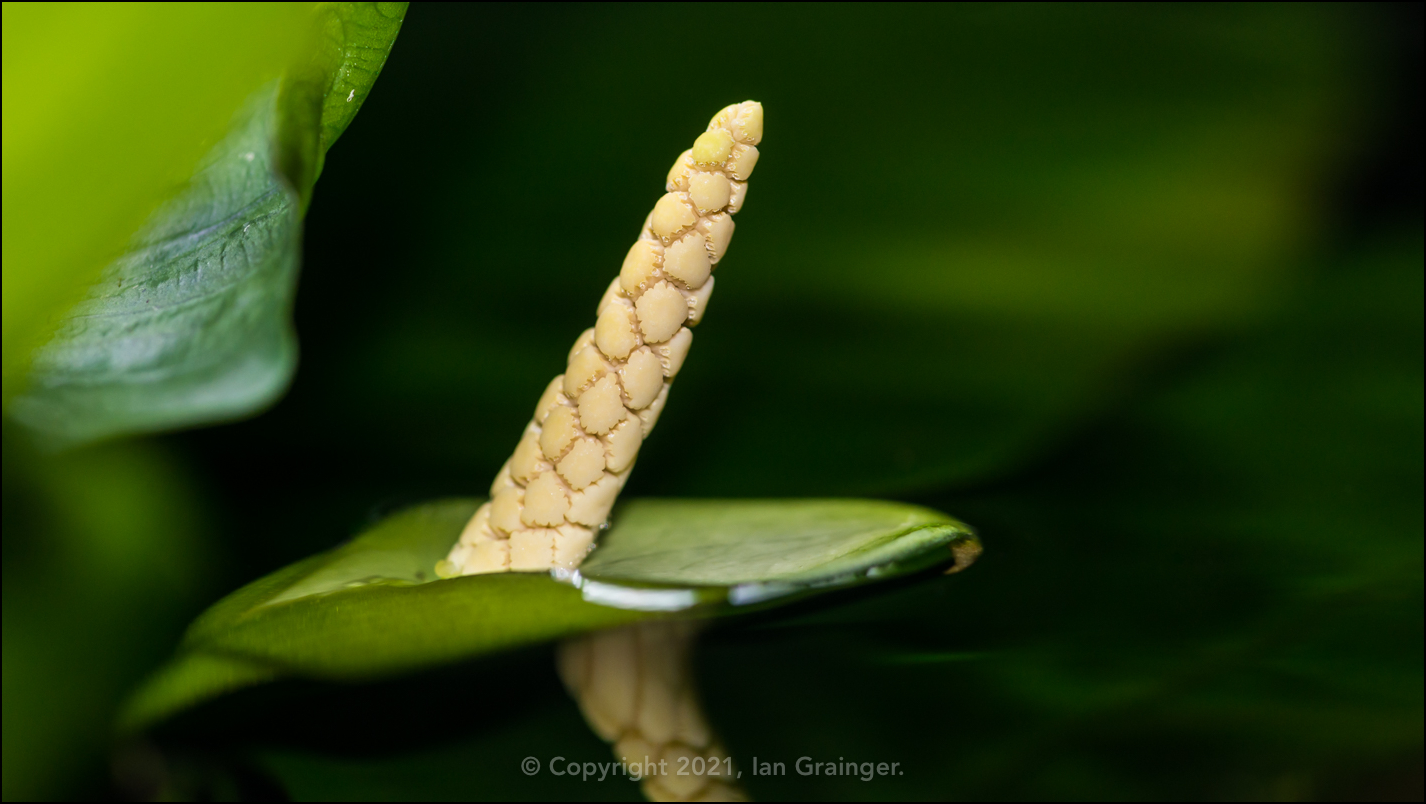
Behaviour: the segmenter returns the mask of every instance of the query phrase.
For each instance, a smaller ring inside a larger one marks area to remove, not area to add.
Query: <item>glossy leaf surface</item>
[[[962,566],[975,537],[964,525],[926,508],[871,501],[633,501],[616,510],[616,523],[573,583],[561,582],[544,573],[510,573],[437,580],[433,571],[479,503],[468,499],[426,504],[395,514],[344,546],[293,565],[253,583],[217,603],[191,626],[178,659],[149,682],[132,701],[125,722],[138,727],[216,694],[286,675],[331,679],[373,678],[501,651],[658,615],[652,607],[703,615],[896,575],[957,559]]]

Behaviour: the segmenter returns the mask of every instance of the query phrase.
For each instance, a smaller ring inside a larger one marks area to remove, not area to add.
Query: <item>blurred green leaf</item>
[[[233,120],[228,135],[210,150],[185,188],[157,210],[129,245],[129,252],[109,265],[86,299],[68,313],[53,339],[36,353],[26,391],[12,402],[13,417],[60,447],[120,434],[151,431],[238,417],[269,404],[285,390],[296,365],[296,342],[290,321],[301,247],[300,217],[327,148],[349,123],[369,92],[397,35],[405,4],[333,4],[322,6],[317,17],[320,32],[309,56],[290,70],[279,91],[275,81],[254,94]]]
[[[702,614],[791,599],[823,590],[888,578],[952,560],[965,567],[978,553],[978,544],[966,526],[926,508],[871,501],[628,502],[616,511],[617,525],[608,531],[574,583],[560,583],[546,574],[509,573],[437,580],[434,571],[477,506],[476,501],[456,500],[424,505],[395,514],[346,545],[284,569],[239,590],[211,608],[190,627],[177,660],[149,681],[132,699],[122,720],[128,728],[141,728],[215,695],[285,675],[351,680],[378,677],[543,642],[653,616],[658,609]]]
[[[36,456],[24,450],[24,438],[7,427],[4,439],[4,492],[3,667],[4,800],[81,798],[105,785],[102,770],[116,705],[172,648],[193,608],[202,604],[213,580],[212,533],[196,502],[191,476],[163,450],[142,443],[109,444],[55,456]]]
[[[7,3],[3,10],[3,229],[4,398],[7,404],[17,390],[31,352],[53,329],[53,319],[81,297],[105,264],[121,253],[146,216],[188,176],[201,155],[220,137],[236,108],[264,83],[277,77],[305,43],[302,35],[311,6],[304,4],[228,5],[118,4],[84,5]]]
[[[296,342],[288,322],[298,267],[301,228],[292,194],[273,174],[271,149],[278,92],[274,82],[247,103],[231,133],[208,155],[187,190],[161,207],[123,257],[110,265],[87,299],[71,310],[53,339],[35,354],[28,389],[12,401],[12,417],[57,445],[70,445],[113,435],[235,417],[271,401],[286,387],[296,363]]]

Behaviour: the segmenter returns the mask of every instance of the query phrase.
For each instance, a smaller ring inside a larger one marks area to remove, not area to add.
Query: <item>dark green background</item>
[[[5,798],[175,790],[324,797],[606,798],[635,795],[633,785],[524,777],[521,757],[607,759],[556,682],[547,650],[360,688],[287,685],[209,707],[107,762],[105,728],[120,695],[165,655],[187,617],[238,584],[342,540],[371,519],[408,502],[483,492],[613,274],[677,155],[721,106],[752,97],[768,110],[763,155],[707,320],[626,494],[673,496],[881,496],[938,506],[980,528],[988,553],[974,569],[719,628],[704,640],[698,662],[711,717],[737,758],[901,761],[906,775],[873,781],[744,777],[754,798],[1314,798],[1422,795],[1422,247],[1419,7],[1356,6],[771,6],[463,7],[415,6],[366,107],[329,156],[311,208],[296,316],[302,351],[296,383],[277,407],[247,422],[40,460],[5,433]],[[22,486],[11,468],[26,460],[44,467]]]

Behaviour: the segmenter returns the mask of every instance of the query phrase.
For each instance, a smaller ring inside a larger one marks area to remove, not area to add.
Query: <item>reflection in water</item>
[[[690,621],[662,621],[645,623],[568,640],[560,646],[558,657],[560,675],[594,731],[603,739],[614,744],[614,755],[626,764],[632,776],[643,776],[642,787],[647,798],[656,801],[747,801],[746,794],[738,787],[732,762],[709,727],[697,697],[691,665],[691,651],[699,625]]]

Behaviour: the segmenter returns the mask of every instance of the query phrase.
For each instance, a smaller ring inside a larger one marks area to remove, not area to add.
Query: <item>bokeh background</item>
[[[821,777],[745,777],[754,798],[1422,798],[1423,286],[1420,6],[1059,6],[414,6],[364,110],[329,155],[309,213],[296,318],[302,357],[294,385],[275,407],[247,421],[50,456],[34,455],[6,424],[4,497],[4,798],[186,795],[324,798],[630,798],[635,785],[523,776],[524,756],[607,760],[556,679],[547,649],[366,686],[283,685],[208,706],[146,742],[114,746],[108,729],[121,696],[166,656],[191,616],[241,583],[337,543],[402,504],[484,491],[631,243],[672,162],[719,107],[751,97],[768,110],[763,156],[698,342],[626,494],[704,497],[874,496],[934,505],[978,527],[988,552],[971,571],[838,596],[789,612],[723,623],[703,639],[697,663],[710,715],[736,758],[901,761],[906,775],[869,782]]]

